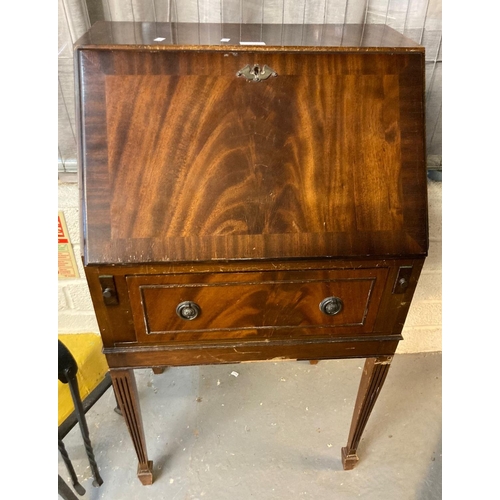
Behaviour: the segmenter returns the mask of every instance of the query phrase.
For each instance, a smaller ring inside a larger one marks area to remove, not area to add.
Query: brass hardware
[[[321,311],[325,314],[332,316],[340,313],[343,307],[343,303],[341,299],[333,296],[325,298],[320,304],[319,307]]]
[[[411,276],[412,270],[412,266],[401,266],[399,269],[392,292],[394,294],[401,294],[405,293],[409,285],[409,281]]]
[[[271,68],[265,64],[262,68],[257,64],[251,65],[248,64],[243,68],[236,73],[236,77],[244,76],[248,81],[259,82],[268,79],[270,76],[277,77],[277,73]]]
[[[200,307],[196,303],[188,301],[184,301],[179,304],[176,309],[176,313],[181,319],[190,321],[193,320],[199,316],[201,312]]]
[[[119,303],[116,289],[113,275],[99,275],[99,280],[101,287],[103,300],[106,305],[118,305]]]

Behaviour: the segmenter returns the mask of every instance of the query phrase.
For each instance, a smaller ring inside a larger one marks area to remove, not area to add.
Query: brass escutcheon
[[[267,79],[271,76],[276,77],[278,76],[276,72],[271,68],[265,64],[262,68],[257,64],[251,65],[248,64],[243,68],[239,70],[236,74],[237,77],[243,76],[249,81],[255,82],[259,82]]]

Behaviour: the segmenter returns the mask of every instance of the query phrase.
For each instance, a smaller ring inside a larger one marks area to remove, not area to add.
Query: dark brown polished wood
[[[152,484],[153,480],[152,467],[152,461],[148,460],[141,413],[137,393],[137,388],[135,378],[132,370],[123,370],[111,370],[111,376],[114,390],[121,413],[124,417],[130,432],[134,445],[138,459],[138,476],[141,482],[145,485]]]
[[[132,369],[148,367],[159,373],[162,367],[279,359],[317,360],[337,358],[367,358],[348,443],[341,453],[346,470],[357,462],[356,448],[397,346],[428,247],[424,117],[424,49],[386,26],[330,25],[235,25],[164,23],[103,23],[98,23],[75,44],[75,53],[83,254],[85,270],[119,404],[130,431],[139,461],[139,477],[145,485],[152,481],[152,463],[148,460]],[[276,74],[259,82],[247,81],[267,67]]]
[[[349,470],[353,468],[359,460],[356,452],[363,432],[367,422],[384,382],[393,357],[378,357],[376,358],[369,358],[366,360],[355,406],[354,413],[348,440],[347,446],[342,448],[342,460],[344,469]]]

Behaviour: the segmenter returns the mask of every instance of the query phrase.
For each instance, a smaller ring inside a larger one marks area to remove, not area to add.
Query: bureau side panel
[[[395,261],[395,265],[389,269],[389,273],[386,286],[373,331],[375,333],[384,333],[401,334],[421,272],[425,259],[416,259],[405,261]],[[403,277],[408,280],[408,284],[403,290],[397,287],[398,280]]]
[[[112,267],[108,268],[102,268],[95,266],[85,266],[86,277],[90,292],[104,348],[112,347],[118,344],[131,343],[135,344],[137,340],[133,322],[132,315],[125,276],[117,272],[117,268]],[[106,305],[103,295],[103,291],[100,280],[100,276],[110,276],[115,286],[117,303],[112,305]]]

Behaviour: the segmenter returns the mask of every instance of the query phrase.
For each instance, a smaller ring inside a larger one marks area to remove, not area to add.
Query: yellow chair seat
[[[108,366],[105,357],[102,353],[102,343],[100,335],[88,333],[90,334],[59,334],[58,338],[68,349],[74,357],[78,367],[77,378],[81,400],[83,401],[98,385],[104,378],[108,370]],[[64,384],[58,381],[58,426],[68,418],[74,410],[73,402],[68,384]]]

